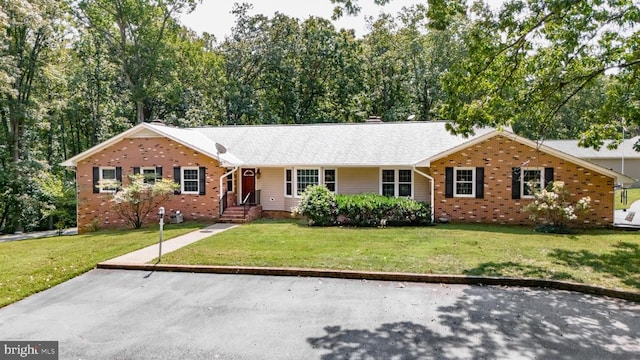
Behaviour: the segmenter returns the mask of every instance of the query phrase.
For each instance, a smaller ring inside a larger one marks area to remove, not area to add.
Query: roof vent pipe
[[[383,122],[381,117],[379,116],[370,116],[366,121],[366,123],[381,123]]]

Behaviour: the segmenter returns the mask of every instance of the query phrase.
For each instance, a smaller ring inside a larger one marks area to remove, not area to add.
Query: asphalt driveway
[[[60,359],[637,359],[640,352],[640,304],[568,292],[531,289],[364,281],[333,279],[148,272],[113,270],[95,270],[0,310],[0,340],[59,340]]]

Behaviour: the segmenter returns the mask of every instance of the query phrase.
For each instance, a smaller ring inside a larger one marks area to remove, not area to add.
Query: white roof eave
[[[156,126],[146,123],[142,123],[131,128],[65,161],[59,164],[62,166],[69,167],[73,167],[77,166],[78,162],[94,154],[99,152],[124,139],[130,137],[143,130],[148,130],[195,150],[218,161],[223,166],[243,166],[243,161],[229,152],[222,154],[215,153],[201,147],[191,144],[172,134],[171,131],[166,131],[164,126]],[[215,148],[215,144],[212,144],[212,148]]]

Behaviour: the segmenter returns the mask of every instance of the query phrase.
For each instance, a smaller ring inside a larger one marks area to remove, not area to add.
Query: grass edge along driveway
[[[163,264],[285,267],[440,274],[518,277],[562,280],[636,292],[640,291],[640,235],[636,231],[588,230],[570,235],[536,233],[529,227],[494,225],[469,225],[447,224],[430,227],[365,228],[309,227],[293,221],[270,221],[264,220],[242,226],[208,238],[163,256]]]
[[[159,239],[158,227],[156,225],[137,230],[128,229],[118,230],[105,230],[79,235],[52,237],[0,243],[0,307],[10,304],[33,294],[54,286],[93,269],[98,263],[139,249],[157,243]],[[164,227],[164,238],[169,239],[202,228],[204,224],[192,223],[185,223],[176,225],[172,224]]]

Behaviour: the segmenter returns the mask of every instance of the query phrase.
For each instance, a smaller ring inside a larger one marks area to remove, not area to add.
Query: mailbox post
[[[163,230],[164,220],[165,211],[164,207],[160,207],[158,211],[159,219],[159,253],[158,262],[162,261],[161,260],[162,252]]]

